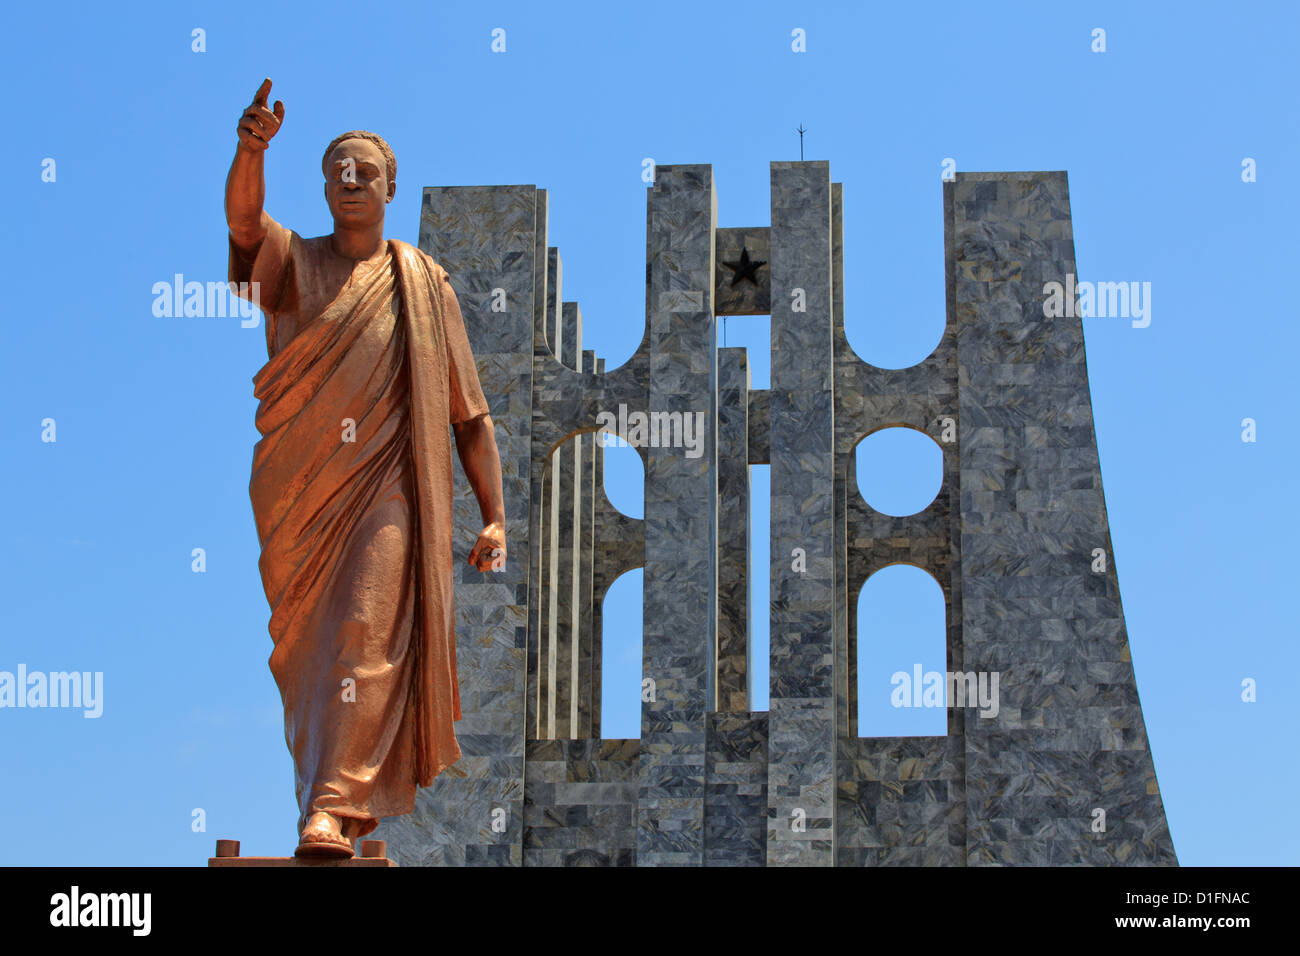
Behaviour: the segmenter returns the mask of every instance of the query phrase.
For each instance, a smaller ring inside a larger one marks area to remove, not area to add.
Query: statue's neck
[[[330,249],[340,257],[359,261],[375,258],[386,252],[386,243],[383,237],[383,226],[382,221],[373,228],[360,232],[351,230],[343,231],[337,230],[330,236]]]

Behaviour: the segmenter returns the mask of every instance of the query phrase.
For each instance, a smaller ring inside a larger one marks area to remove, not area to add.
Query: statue
[[[501,470],[492,422],[449,276],[431,257],[405,242],[383,239],[385,206],[395,196],[395,157],[383,138],[363,130],[344,133],[329,144],[322,161],[325,198],[335,221],[333,234],[304,240],[264,212],[264,153],[283,122],[283,103],[266,107],[272,80],[266,79],[237,125],[238,145],[226,184],[230,281],[249,283],[249,296],[265,313],[268,362],[253,379],[258,406],[250,493],[261,549],[259,567],[270,608],[271,668],[284,702],[286,739],[295,763],[299,837],[296,855],[350,857],[355,840],[376,828],[379,818],[412,812],[417,786],[425,786],[461,756],[452,725],[461,715],[456,671],[453,596],[451,435],[485,524],[467,560],[481,572],[501,568],[506,557]]]

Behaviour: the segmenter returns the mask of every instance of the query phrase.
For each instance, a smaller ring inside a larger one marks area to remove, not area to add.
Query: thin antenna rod
[[[800,124],[797,130],[800,136],[800,162],[804,161],[803,135],[807,130]]]

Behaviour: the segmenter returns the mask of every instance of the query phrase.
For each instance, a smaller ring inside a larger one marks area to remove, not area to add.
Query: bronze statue
[[[270,608],[271,668],[284,700],[286,739],[295,762],[300,856],[352,856],[354,840],[376,828],[379,818],[412,812],[415,793],[461,756],[452,723],[461,717],[455,658],[452,570],[452,466],[449,427],[485,524],[467,560],[482,572],[502,567],[506,556],[501,471],[492,423],[450,278],[429,256],[405,242],[383,239],[385,206],[394,197],[396,160],[384,139],[366,131],[346,132],[330,143],[323,158],[324,194],[335,223],[333,234],[304,240],[264,212],[264,154],[284,118],[282,102],[266,107],[272,80],[266,79],[238,123],[238,145],[226,184],[230,281],[250,283],[249,294],[265,313],[268,362],[254,377],[259,440],[254,450],[250,494],[261,547],[260,570]]]

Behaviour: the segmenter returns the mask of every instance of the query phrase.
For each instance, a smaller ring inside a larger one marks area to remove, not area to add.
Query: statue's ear
[[[396,183],[395,179],[389,181],[387,185],[387,202],[391,202],[394,198],[396,187]]]

